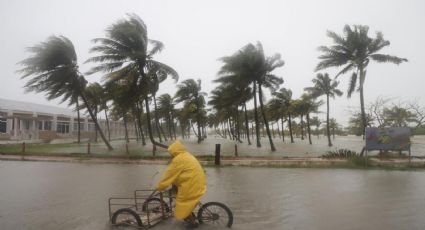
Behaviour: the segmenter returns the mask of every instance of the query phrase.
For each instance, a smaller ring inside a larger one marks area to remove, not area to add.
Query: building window
[[[6,119],[0,118],[0,133],[6,133],[6,129],[7,123]]]
[[[61,133],[64,134],[69,133],[69,123],[65,122],[58,122],[57,125],[57,133]]]
[[[38,124],[38,129],[40,130],[44,130],[44,131],[48,130],[52,130],[52,122],[50,121],[39,121]],[[43,125],[44,123],[44,127]]]
[[[84,131],[84,121],[83,121],[81,122],[80,123],[80,131]],[[76,122],[73,127],[74,129],[73,128],[74,131],[78,131],[78,122]]]
[[[44,126],[43,130],[52,130],[52,122],[50,121],[44,121]]]
[[[95,124],[93,123],[88,123],[88,131],[95,131],[96,129]]]
[[[29,130],[30,128],[30,121],[28,120],[24,120],[22,121],[23,123],[24,129]]]

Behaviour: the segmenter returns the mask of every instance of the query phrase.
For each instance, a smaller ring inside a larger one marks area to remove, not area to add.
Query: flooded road
[[[352,230],[359,229],[387,230],[406,229],[425,229],[425,171],[396,171],[328,169],[289,169],[267,168],[227,167],[223,168],[206,168],[208,184],[208,191],[203,201],[220,201],[227,204],[234,212],[234,229],[297,229],[301,230],[326,229]],[[23,162],[12,162],[0,161],[0,229],[91,229],[115,229],[109,226],[107,199],[112,196],[131,196],[134,190],[148,187],[155,172],[163,170],[165,166],[147,165],[129,165]],[[169,220],[152,229],[186,229],[182,223]],[[199,229],[212,229],[201,226]]]

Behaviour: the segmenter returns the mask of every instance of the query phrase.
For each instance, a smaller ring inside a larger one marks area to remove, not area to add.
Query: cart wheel
[[[111,221],[113,225],[125,225],[129,226],[140,227],[142,226],[142,222],[139,216],[134,210],[127,208],[123,208],[118,210],[113,214]]]
[[[143,203],[142,207],[142,211],[147,212],[148,208],[149,210],[149,212],[158,213],[162,212],[161,203],[164,207],[164,211],[168,213],[169,211],[170,213],[170,209],[166,202],[165,202],[159,198],[153,197],[154,198],[150,198]]]
[[[230,209],[225,205],[221,203],[217,202],[209,202],[202,205],[197,214],[198,221],[202,224],[203,223],[211,225],[223,226],[224,227],[226,226],[230,228],[232,226],[233,222],[233,215]]]

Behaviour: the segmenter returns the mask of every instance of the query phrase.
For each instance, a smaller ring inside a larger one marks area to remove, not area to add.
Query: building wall
[[[0,140],[23,140],[36,139],[49,140],[61,138],[77,138],[78,132],[78,119],[76,118],[62,115],[52,114],[37,114],[32,112],[14,111],[0,111],[0,119],[6,123],[6,132],[0,134]],[[95,125],[90,118],[80,118],[81,135],[81,139],[88,138],[91,140],[95,140]],[[122,121],[110,121],[110,133],[111,139],[124,138],[125,134],[125,129]],[[107,139],[109,135],[107,127],[107,124],[105,120],[99,120],[99,124]],[[129,137],[135,137],[135,128],[133,122],[128,122],[128,127]],[[98,141],[102,138],[98,135]]]

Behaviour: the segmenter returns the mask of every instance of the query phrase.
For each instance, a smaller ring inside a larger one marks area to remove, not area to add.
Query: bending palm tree
[[[312,95],[304,93],[301,97],[300,99],[301,103],[301,110],[304,115],[305,113],[307,125],[307,131],[310,145],[312,144],[311,135],[311,129],[310,125],[311,125],[310,113],[317,113],[318,109],[323,103],[323,101],[315,101],[312,96]]]
[[[153,136],[150,116],[149,99],[150,81],[149,77],[146,73],[146,68],[150,66],[160,67],[162,69],[172,70],[172,68],[160,62],[153,60],[153,56],[162,50],[163,44],[158,41],[148,39],[146,24],[135,14],[129,15],[129,19],[120,20],[110,26],[106,31],[106,38],[102,38],[94,39],[93,41],[100,44],[92,48],[90,52],[96,52],[101,54],[87,60],[87,62],[95,62],[100,64],[92,69],[89,73],[102,72],[109,73],[104,77],[108,81],[123,83],[129,85],[132,96],[131,100],[135,105],[140,103],[140,98],[145,101],[145,105],[148,131],[151,143],[164,148],[168,148],[168,146],[157,142]],[[151,44],[152,48],[148,49],[148,44]]]
[[[292,125],[292,118],[293,108],[292,91],[289,89],[281,88],[281,89],[277,91],[272,93],[273,97],[273,99],[269,102],[270,106],[276,108],[280,108],[281,110],[282,122],[284,121],[283,117],[286,116],[288,117],[288,126],[290,135],[291,143],[294,143]],[[282,126],[282,131],[283,129],[283,124]]]
[[[185,101],[187,103],[192,103],[194,106],[196,111],[197,129],[198,142],[199,144],[202,140],[201,127],[201,111],[203,107],[202,105],[205,104],[204,95],[205,97],[207,93],[201,92],[201,79],[196,82],[192,79],[187,79],[177,86],[177,91],[175,95],[175,100],[177,103]]]
[[[319,51],[323,53],[319,57],[320,61],[316,68],[317,71],[332,67],[339,67],[344,66],[340,72],[335,77],[353,71],[351,76],[350,83],[347,94],[349,98],[354,91],[359,77],[358,90],[360,93],[360,98],[363,133],[367,123],[364,102],[364,94],[363,90],[366,74],[366,70],[368,65],[371,60],[380,63],[390,62],[398,65],[399,64],[407,61],[407,59],[389,55],[376,53],[383,48],[390,45],[390,41],[384,40],[382,32],[378,32],[375,38],[370,38],[368,35],[369,26],[356,25],[352,28],[348,25],[346,25],[343,30],[344,36],[341,36],[329,30],[327,34],[333,41],[334,45],[328,47],[324,46],[319,47]]]
[[[237,76],[241,79],[240,84],[246,87],[252,83],[253,87],[254,103],[254,115],[256,127],[256,131],[257,147],[261,147],[259,131],[259,121],[257,109],[257,86],[258,88],[258,94],[262,116],[269,140],[272,152],[276,150],[273,143],[264,108],[262,87],[270,88],[273,92],[283,81],[282,79],[270,73],[275,69],[284,65],[284,63],[280,58],[279,53],[271,57],[265,57],[262,45],[258,42],[256,46],[249,44],[233,55],[229,57],[224,57],[221,59],[224,63],[219,73],[220,74],[230,74],[230,76]]]
[[[174,119],[175,115],[174,102],[172,97],[168,94],[163,94],[158,97],[158,111],[165,116],[166,121],[167,120],[169,136],[171,139],[175,138],[175,130]]]
[[[329,110],[329,99],[330,97],[335,98],[335,94],[336,96],[340,96],[343,94],[337,87],[339,83],[340,82],[334,81],[332,81],[327,73],[323,74],[319,73],[316,78],[311,81],[314,83],[314,86],[305,88],[305,90],[311,93],[311,96],[315,98],[324,95],[326,95],[327,108],[327,130],[328,142],[328,146],[332,146],[332,143],[330,137],[330,131]]]
[[[29,79],[24,86],[28,92],[45,92],[47,95],[47,99],[49,100],[61,97],[63,102],[69,99],[75,98],[75,95],[79,95],[82,99],[96,127],[109,150],[114,150],[105,137],[90,107],[84,91],[85,85],[85,80],[78,70],[77,58],[73,44],[68,38],[61,36],[51,36],[46,41],[28,49],[34,55],[19,63],[25,67],[19,71],[23,74],[22,79],[32,76],[34,78]]]

